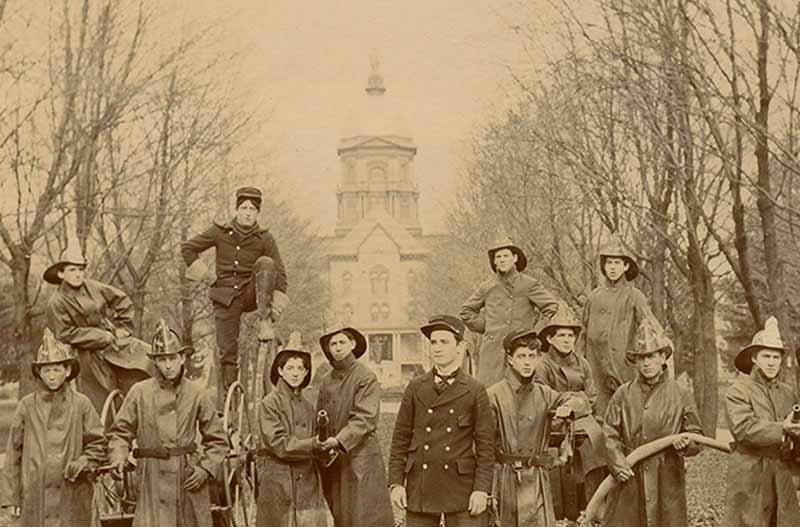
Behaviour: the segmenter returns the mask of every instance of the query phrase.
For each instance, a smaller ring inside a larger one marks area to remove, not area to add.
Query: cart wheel
[[[244,449],[241,455],[233,460],[235,464],[231,466],[226,487],[229,494],[232,522],[235,527],[254,527],[256,518],[256,501],[255,497],[256,483],[256,468],[253,456],[247,455],[252,449],[253,435],[247,435],[242,442]]]

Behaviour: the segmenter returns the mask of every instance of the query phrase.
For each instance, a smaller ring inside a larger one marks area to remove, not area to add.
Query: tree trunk
[[[35,329],[33,313],[28,285],[30,270],[30,259],[24,249],[17,247],[12,249],[11,269],[13,280],[13,317],[15,328],[14,334],[16,357],[19,368],[19,397],[30,393],[35,389],[35,385],[30,366],[41,337]]]

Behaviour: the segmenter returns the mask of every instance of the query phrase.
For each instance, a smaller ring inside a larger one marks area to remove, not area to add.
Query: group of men
[[[429,342],[432,370],[412,380],[405,389],[394,424],[387,471],[377,436],[381,394],[377,376],[358,360],[368,348],[364,334],[345,323],[331,324],[318,343],[333,369],[321,379],[316,406],[302,395],[311,380],[311,355],[291,341],[273,360],[269,377],[275,388],[260,402],[258,412],[258,525],[285,526],[385,527],[402,520],[409,527],[446,526],[553,526],[558,517],[574,520],[609,472],[616,480],[604,518],[605,525],[682,526],[687,524],[684,459],[700,449],[684,432],[702,433],[692,397],[671,377],[667,363],[675,349],[633,282],[639,274],[638,266],[617,235],[598,254],[603,283],[588,296],[580,322],[525,270],[528,261],[523,250],[506,237],[487,249],[492,275],[464,303],[458,316],[434,315],[419,329]],[[47,305],[48,330],[32,367],[39,389],[20,400],[10,433],[4,474],[0,481],[0,504],[21,515],[24,525],[90,525],[93,521],[90,479],[103,464],[121,473],[135,457],[138,489],[134,525],[211,526],[208,480],[216,477],[228,449],[214,399],[184,377],[184,363],[193,351],[161,320],[149,347],[131,337],[132,303],[119,289],[86,278],[83,255],[68,250],[43,276],[58,287]],[[798,473],[800,426],[791,416],[796,394],[778,379],[785,352],[775,320],[771,320],[736,357],[736,366],[744,375],[726,392],[726,414],[735,443],[729,469],[725,526],[786,527],[800,524],[800,511],[792,477]],[[288,304],[286,275],[274,237],[257,223],[262,198],[257,188],[238,189],[235,216],[183,244],[187,278],[207,283],[214,308],[223,389],[236,380],[242,316],[254,311],[258,340],[275,339],[273,324]],[[127,394],[114,423],[105,433],[97,416],[108,393],[116,387]],[[632,466],[627,457],[638,446],[672,436],[671,447]],[[481,335],[475,376],[465,366],[467,328]],[[213,246],[216,250],[216,267],[211,271],[198,256]],[[320,439],[316,418],[319,412],[329,419],[329,437]]]

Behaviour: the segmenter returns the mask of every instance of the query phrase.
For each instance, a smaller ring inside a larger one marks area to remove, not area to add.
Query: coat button
[[[229,232],[229,235],[233,235],[234,233],[233,229],[232,231],[231,229]]]
[[[237,245],[236,248],[237,251],[240,250],[240,246]]]
[[[238,260],[236,260],[232,263],[234,263],[234,266],[238,266],[239,263]]]
[[[428,414],[433,414],[433,409],[430,408],[427,410]]]
[[[428,426],[425,428],[426,432],[431,432],[431,428],[432,427]]]
[[[233,288],[236,290],[238,290],[239,286],[238,285],[234,285]]]
[[[425,444],[423,448],[427,451],[430,448],[429,445]]]
[[[425,462],[422,466],[423,470],[427,470],[428,466]]]
[[[447,432],[451,432],[452,428],[448,426],[446,429]]]
[[[449,414],[454,414],[454,410],[453,409],[449,409]]]
[[[449,466],[448,464],[444,464],[443,468],[446,470],[450,467]]]
[[[451,451],[450,450],[450,446],[445,446],[444,449],[447,452]]]

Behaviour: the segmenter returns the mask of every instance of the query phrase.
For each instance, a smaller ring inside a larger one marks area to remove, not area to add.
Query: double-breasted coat
[[[157,373],[156,377],[135,384],[128,393],[108,433],[110,462],[115,463],[127,459],[131,442],[136,439],[138,449],[183,448],[189,450],[196,446],[199,432],[200,445],[195,452],[169,456],[165,459],[142,457],[137,460],[136,476],[138,481],[137,498],[133,527],[159,527],[163,526],[196,527],[212,527],[208,481],[195,491],[183,490],[183,483],[193,470],[204,470],[215,476],[228,450],[225,433],[211,397],[200,386],[182,379],[178,383],[169,382]]]
[[[580,333],[576,346],[576,351],[588,360],[599,393],[594,408],[598,415],[603,415],[612,396],[619,386],[635,377],[635,369],[626,360],[626,353],[634,349],[637,329],[642,321],[649,318],[655,320],[643,293],[623,276],[614,283],[604,277],[605,284],[593,290],[584,306],[581,326],[585,329]]]
[[[462,305],[459,316],[471,331],[482,334],[480,349],[478,355],[477,378],[485,386],[489,386],[503,379],[503,374],[506,362],[502,341],[507,334],[517,329],[534,327],[539,317],[538,312],[549,319],[557,312],[558,302],[539,282],[530,276],[513,270],[503,275],[496,273],[489,279],[480,284],[470,297]]]
[[[728,389],[725,395],[725,409],[728,425],[735,442],[735,449],[728,459],[725,527],[759,527],[768,525],[786,527],[800,525],[800,512],[791,475],[800,473],[797,463],[780,459],[780,447],[783,437],[782,422],[792,410],[795,400],[791,387],[777,380],[768,380],[755,365],[748,377],[741,376]]]
[[[112,340],[110,332],[102,325],[105,318],[117,328],[132,332],[134,307],[128,295],[118,288],[87,278],[81,287],[76,289],[62,283],[49,298],[46,308],[47,327],[52,331],[57,340],[72,345],[77,351],[82,373],[76,378],[77,389],[89,398],[99,414],[108,395],[113,389],[120,389],[125,393],[134,383],[146,378],[151,371],[148,360],[141,346],[131,346],[125,351],[133,356],[128,356],[111,349]]]
[[[433,370],[411,380],[405,390],[395,422],[389,461],[389,484],[405,486],[408,511],[423,513],[455,513],[468,510],[470,494],[474,491],[491,492],[493,463],[494,422],[485,387],[460,369],[453,382],[440,394],[435,390]]]
[[[313,405],[300,394],[296,392],[281,378],[274,389],[261,402],[259,409],[259,430],[263,449],[259,452],[258,467],[259,490],[257,503],[258,507],[257,516],[259,524],[274,527],[316,527],[325,525],[327,511],[313,449],[313,439],[315,432],[315,414]]]
[[[592,405],[583,393],[559,393],[544,384],[536,382],[523,383],[513,371],[507,370],[505,379],[491,386],[487,391],[496,424],[494,447],[495,453],[496,488],[493,492],[498,499],[500,525],[509,527],[528,526],[551,527],[556,525],[550,483],[550,465],[543,463],[515,467],[512,460],[546,458],[546,449],[550,427],[548,412],[564,404],[572,408],[577,417],[588,415]]]
[[[257,225],[243,233],[233,225],[234,219],[226,222],[216,222],[205,231],[181,244],[181,253],[187,267],[197,260],[202,252],[212,247],[216,249],[215,266],[217,281],[212,287],[211,296],[222,304],[229,303],[251,278],[256,260],[261,256],[271,257],[275,265],[275,288],[286,293],[287,285],[287,277],[277,244],[268,229]]]
[[[385,466],[376,432],[380,411],[380,387],[376,375],[366,366],[350,355],[341,361],[334,361],[332,370],[322,379],[318,397],[317,410],[325,409],[328,414],[331,426],[343,450],[331,466],[321,470],[324,494],[337,527],[361,526],[366,527],[381,527],[392,525],[393,519],[386,479]]]
[[[691,395],[663,371],[654,382],[647,382],[637,374],[636,378],[624,384],[616,391],[609,404],[605,418],[604,430],[608,455],[609,468],[614,474],[626,467],[625,456],[642,445],[663,437],[683,432],[702,433],[696,408]],[[684,456],[697,454],[699,447],[689,445],[681,454],[671,447],[633,467],[635,476],[617,487],[609,496],[610,503],[604,525],[612,526],[685,527],[688,523],[686,498]]]
[[[64,469],[68,463],[82,457],[86,458],[89,467],[102,465],[106,455],[106,444],[98,414],[87,397],[65,385],[55,393],[42,388],[22,398],[17,407],[9,432],[1,490],[0,506],[20,506],[21,515],[20,522],[21,527],[66,527],[94,525],[91,507],[93,486],[84,473],[73,483],[64,479]]]
[[[537,363],[534,375],[534,381],[545,384],[558,392],[582,392],[593,407],[597,397],[597,389],[593,379],[588,361],[573,351],[565,356],[551,347]],[[582,443],[578,450],[580,462],[579,470],[583,474],[606,465],[606,461],[603,432],[593,412],[576,420],[575,425],[577,430],[581,430],[587,433],[587,440]]]

